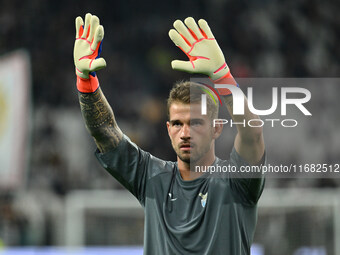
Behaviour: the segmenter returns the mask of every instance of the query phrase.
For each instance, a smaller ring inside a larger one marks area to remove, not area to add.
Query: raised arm
[[[76,38],[74,48],[74,57],[75,69],[77,77],[77,86],[80,105],[87,129],[93,137],[97,145],[98,149],[102,152],[106,152],[115,148],[119,143],[123,136],[123,135],[117,124],[112,110],[99,86],[99,83],[95,71],[99,70],[105,67],[106,63],[104,59],[100,57],[101,47],[101,43],[104,37],[104,31],[103,26],[100,25],[98,17],[90,14],[86,14],[84,23],[81,17],[76,17]]]
[[[113,149],[117,146],[122,138],[123,134],[119,128],[116,122],[112,109],[106,99],[103,93],[99,87],[95,92],[91,93],[78,93],[81,110],[87,129],[93,137],[96,143],[99,150],[103,153]]]
[[[249,164],[254,165],[263,163],[261,160],[264,155],[265,146],[263,136],[263,131],[262,127],[251,127],[247,124],[250,119],[254,120],[260,118],[258,116],[250,112],[248,106],[247,99],[245,96],[244,111],[244,115],[233,115],[233,96],[225,96],[224,99],[225,103],[234,123],[245,123],[245,125],[241,124],[236,125],[238,131],[235,138],[234,145],[236,150]]]
[[[224,55],[214,37],[209,26],[205,20],[199,20],[197,25],[194,19],[190,17],[185,19],[184,24],[181,20],[174,21],[174,29],[169,30],[169,35],[171,39],[188,57],[190,61],[182,61],[176,60],[172,61],[172,68],[178,70],[188,72],[208,75],[215,84],[226,84],[238,86],[230,72],[229,68],[225,61]],[[259,164],[264,154],[264,144],[262,132],[262,127],[255,128],[247,126],[237,125],[238,132],[235,138],[234,147],[241,157],[251,164]],[[218,89],[219,94],[223,97],[228,110],[232,117],[234,122],[242,122],[245,120],[246,124],[249,119],[258,119],[258,117],[250,112],[248,108],[247,100],[245,100],[245,115],[233,115],[233,98],[229,89]]]

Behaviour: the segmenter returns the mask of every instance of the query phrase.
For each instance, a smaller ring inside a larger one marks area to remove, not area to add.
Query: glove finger
[[[191,48],[188,44],[183,38],[175,29],[171,29],[169,32],[169,36],[172,41],[173,41],[176,46],[181,48],[185,53],[189,52]]]
[[[92,15],[89,13],[87,13],[85,17],[85,20],[84,31],[82,35],[82,38],[87,38],[88,34],[88,30],[91,22]]]
[[[181,20],[176,20],[173,25],[178,32],[180,34],[187,40],[190,46],[197,40],[192,36],[192,35],[188,29]]]
[[[81,30],[84,30],[80,27],[82,27],[84,23],[82,18],[79,16],[78,16],[75,21],[76,29],[76,38],[80,38],[82,35],[83,31]]]
[[[99,18],[97,16],[93,15],[91,19],[90,30],[89,36],[88,39],[91,43],[92,41],[96,30],[99,25]]]
[[[102,25],[98,26],[95,32],[92,44],[91,43],[91,48],[92,50],[96,50],[98,46],[99,43],[103,40],[104,36],[104,29]]]
[[[171,62],[171,65],[174,70],[178,70],[192,73],[194,71],[192,63],[189,61],[185,61],[175,60]]]
[[[93,60],[91,64],[90,71],[91,72],[97,71],[105,67],[106,67],[106,62],[104,58],[100,58]]]
[[[198,22],[200,27],[207,36],[209,38],[215,38],[211,31],[211,30],[208,24],[204,19],[200,19]]]
[[[191,32],[196,39],[203,39],[204,37],[195,21],[192,17],[189,17],[185,19],[184,22],[186,25],[191,31]]]

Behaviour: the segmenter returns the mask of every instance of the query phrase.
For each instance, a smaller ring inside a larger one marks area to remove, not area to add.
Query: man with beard
[[[259,165],[264,163],[264,143],[261,127],[252,127],[244,125],[237,125],[237,133],[232,151],[228,160],[219,159],[215,155],[215,140],[220,136],[223,127],[221,124],[213,125],[213,121],[218,115],[218,104],[214,104],[214,96],[206,96],[207,114],[202,114],[202,91],[206,91],[206,86],[189,81],[179,82],[172,88],[167,102],[169,119],[166,124],[172,146],[177,155],[177,162],[166,161],[159,159],[144,151],[131,141],[119,128],[111,108],[100,89],[97,77],[93,72],[106,66],[105,60],[99,57],[104,31],[97,17],[87,13],[84,23],[81,17],[76,18],[76,40],[74,50],[74,57],[81,110],[88,130],[93,137],[98,148],[96,155],[103,167],[136,197],[145,210],[144,254],[249,254],[257,218],[257,202],[265,185],[262,175],[257,173],[245,175],[238,171],[232,175],[228,173],[213,175],[205,171],[196,171],[205,167],[232,167],[236,169],[248,165]],[[177,70],[208,75],[215,84],[230,84],[237,86],[226,63],[223,55],[206,21],[199,19],[198,26],[193,18],[187,18],[184,22],[177,20],[169,33],[171,40],[189,56],[189,61],[172,61],[172,67]],[[219,93],[222,97],[234,122],[241,122],[259,118],[249,111],[246,100],[244,106],[245,110],[243,115],[233,115],[233,97],[228,89],[219,89]]]

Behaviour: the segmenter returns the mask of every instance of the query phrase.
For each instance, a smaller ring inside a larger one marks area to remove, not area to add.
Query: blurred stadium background
[[[90,12],[99,16],[105,29],[103,56],[109,66],[99,73],[101,86],[114,110],[121,129],[142,148],[161,158],[175,160],[164,124],[166,120],[165,100],[173,82],[180,79],[189,79],[189,75],[171,70],[170,60],[186,57],[170,41],[167,34],[174,20],[190,16],[207,19],[235,77],[338,77],[340,73],[340,6],[339,1],[293,0],[283,1],[255,0],[247,1],[199,0],[131,1],[89,1],[0,0],[0,239],[0,254],[141,254],[143,238],[143,212],[136,200],[100,167],[93,155],[95,146],[84,126],[78,104],[73,61],[74,17]],[[257,255],[325,255],[340,254],[340,178],[292,178],[288,179],[268,179],[259,208],[259,217],[252,254]],[[290,163],[299,163],[304,160],[304,148],[317,148],[319,163],[339,163],[339,106],[340,86],[332,86],[325,93],[316,94],[313,116],[322,116],[306,127],[304,138],[291,135],[295,143],[283,142],[288,136],[274,141],[279,147],[272,146],[267,156],[271,162],[281,162],[282,158]],[[274,138],[265,140],[270,147]]]

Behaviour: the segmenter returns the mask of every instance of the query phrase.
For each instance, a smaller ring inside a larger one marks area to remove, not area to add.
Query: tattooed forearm
[[[114,116],[112,109],[107,101],[100,88],[99,88],[93,93],[79,93],[79,100],[82,114],[85,120],[86,126],[92,136],[93,136],[98,147],[101,152],[105,152],[116,147],[119,143],[123,135],[116,122]]]

